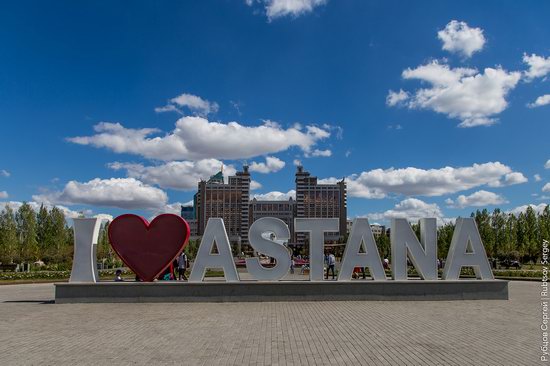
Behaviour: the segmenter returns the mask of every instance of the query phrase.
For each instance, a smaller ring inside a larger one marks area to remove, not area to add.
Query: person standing
[[[187,268],[188,260],[186,255],[184,251],[182,251],[179,256],[178,259],[178,266],[179,280],[181,281],[182,279],[186,281],[187,281],[187,276],[186,278],[185,272]]]
[[[335,269],[336,259],[333,253],[332,252],[328,254],[327,263],[328,266],[326,274],[326,279],[328,279],[329,273],[329,271],[332,271],[332,279],[335,279]]]
[[[122,282],[123,280],[122,276],[120,275],[122,275],[122,271],[121,269],[117,269],[115,273],[115,277],[114,281],[117,282]]]

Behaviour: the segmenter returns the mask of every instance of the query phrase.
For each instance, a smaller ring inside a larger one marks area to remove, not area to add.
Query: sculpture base
[[[137,282],[62,283],[55,284],[55,303],[107,303],[160,302],[251,302],[274,301],[327,301],[350,300],[406,300],[410,301],[429,300],[508,300],[508,281],[499,280],[485,281],[481,280],[435,281],[412,280],[402,281],[332,281],[292,281],[270,282],[243,281],[234,283],[216,282],[189,283],[185,282],[155,282],[151,283]]]

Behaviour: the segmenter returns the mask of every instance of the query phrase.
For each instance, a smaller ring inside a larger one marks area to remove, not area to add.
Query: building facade
[[[187,221],[192,220],[196,218],[194,206],[181,206],[181,217]]]
[[[319,184],[316,176],[311,176],[309,172],[305,171],[302,166],[298,166],[295,176],[296,190],[296,218],[339,218],[339,231],[334,233],[327,233],[325,237],[330,241],[339,241],[346,234],[347,228],[347,201],[346,184],[344,179],[333,184]],[[302,245],[306,242],[306,233],[295,233],[295,240],[297,244]]]
[[[223,172],[221,171],[206,181],[202,180],[198,183],[198,191],[194,197],[194,201],[196,209],[197,229],[197,233],[200,237],[204,232],[207,223],[210,218],[222,218],[229,238],[231,242],[248,244],[249,216],[250,184],[250,174],[248,170],[248,166],[244,166],[242,171],[238,172],[233,176],[228,177],[228,183],[224,182]]]
[[[250,225],[255,221],[263,217],[272,217],[280,219],[288,225],[290,232],[290,242],[292,242],[294,237],[294,220],[296,209],[296,201],[292,198],[286,201],[276,200],[262,201],[255,198],[250,201],[250,206],[249,210],[250,214],[250,219],[249,221]]]
[[[374,237],[377,239],[381,236],[384,235],[386,235],[386,227],[383,225],[375,224],[371,224],[370,226]]]
[[[288,225],[291,235],[289,244],[301,246],[307,243],[306,233],[295,233],[294,218],[338,218],[340,231],[326,234],[326,240],[334,242],[341,241],[346,234],[348,229],[346,184],[344,179],[333,184],[319,183],[317,178],[299,166],[295,174],[296,194],[296,199],[262,201],[255,198],[250,201],[250,174],[247,166],[243,166],[243,170],[228,178],[228,183],[224,181],[223,170],[205,180],[201,180],[198,184],[198,190],[194,197],[194,208],[182,207],[182,215],[190,224],[192,235],[202,236],[210,218],[222,218],[229,238],[232,243],[243,244],[248,244],[248,232],[251,224],[262,217],[272,217],[279,218]]]

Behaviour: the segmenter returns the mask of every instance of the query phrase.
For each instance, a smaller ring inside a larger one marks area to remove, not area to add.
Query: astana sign
[[[99,281],[96,260],[96,249],[101,220],[97,218],[74,219],[75,247],[73,266],[69,283],[55,284],[55,303],[96,302],[148,302],[303,301],[336,300],[421,300],[508,299],[508,282],[494,279],[486,255],[475,221],[471,218],[457,219],[447,259],[439,280],[437,264],[437,233],[436,218],[420,219],[420,241],[406,219],[393,219],[391,230],[391,281],[387,277],[368,220],[360,217],[353,222],[336,281],[323,280],[324,268],[324,233],[339,231],[338,219],[298,218],[294,221],[295,232],[309,233],[309,252],[310,270],[309,281],[283,280],[292,266],[290,254],[282,242],[290,239],[290,230],[284,222],[276,218],[261,218],[252,224],[249,231],[249,242],[255,252],[276,259],[272,267],[264,267],[257,256],[245,259],[246,269],[253,280],[241,280],[235,264],[223,220],[219,218],[211,218],[208,222],[201,240],[188,282],[170,281],[155,281],[184,249],[188,243],[190,232],[187,222],[177,215],[163,213],[150,222],[136,215],[126,214],[114,219],[109,226],[109,236],[112,247],[123,261],[143,281]],[[355,267],[367,267],[373,280],[364,281],[350,280]],[[224,280],[204,279],[208,268],[224,270]],[[474,268],[476,279],[459,278],[462,267]],[[408,278],[407,266],[409,260],[420,278]]]
[[[398,218],[391,221],[391,277],[397,281],[407,280],[407,260],[408,257],[422,280],[442,282],[458,280],[462,267],[472,267],[478,280],[493,280],[493,275],[474,218],[457,218],[456,224],[441,280],[438,280],[437,255],[437,227],[435,218],[420,219],[420,241],[416,236],[407,220]],[[151,282],[161,274],[186,247],[190,233],[189,226],[183,218],[172,214],[160,214],[150,223],[143,218],[132,214],[125,214],[114,219],[109,226],[109,236],[112,247],[125,264],[145,282]],[[256,252],[276,259],[273,267],[264,267],[257,256],[246,259],[246,268],[252,277],[261,282],[279,281],[289,272],[291,259],[288,249],[280,242],[291,239],[288,226],[280,219],[267,217],[256,221],[250,226],[249,243]],[[189,279],[189,283],[200,283],[204,281],[206,270],[210,268],[222,268],[226,282],[240,282],[223,220],[219,218],[211,218],[207,223]],[[383,281],[388,280],[367,218],[356,218],[353,223],[342,260],[337,282],[350,282],[355,267],[367,267],[374,281]],[[101,220],[96,218],[88,219],[74,219],[75,251],[70,283],[97,283],[98,279],[96,260],[96,247]],[[324,233],[339,231],[338,219],[298,218],[294,221],[295,231],[309,234],[310,282],[323,281],[324,267]],[[368,283],[373,281],[352,281],[362,283]],[[274,233],[268,237],[265,233]]]

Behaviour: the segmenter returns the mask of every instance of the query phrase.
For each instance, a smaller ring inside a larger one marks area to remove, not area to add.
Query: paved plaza
[[[73,365],[77,364],[150,365],[170,364],[187,365],[472,365],[537,365],[540,356],[541,334],[540,284],[536,282],[510,282],[510,300],[467,301],[397,302],[368,301],[229,303],[128,304],[53,304],[54,286],[50,284],[0,285],[0,365]]]

